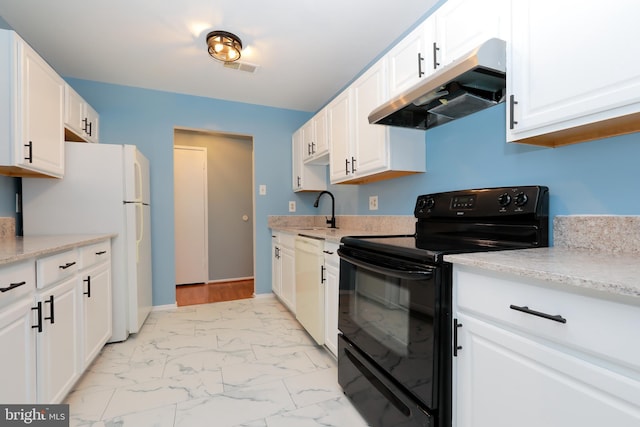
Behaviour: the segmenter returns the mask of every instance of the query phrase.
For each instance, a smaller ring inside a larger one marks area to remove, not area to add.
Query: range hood
[[[500,39],[494,38],[487,41],[461,58],[456,60],[376,109],[368,117],[369,123],[420,129],[428,129],[468,115],[504,101],[506,82],[506,42]]]

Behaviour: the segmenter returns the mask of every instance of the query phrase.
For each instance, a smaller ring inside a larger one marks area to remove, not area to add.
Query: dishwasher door
[[[324,286],[324,258],[323,253],[324,241],[316,239],[297,235],[295,247],[296,282],[296,318],[319,345],[324,345],[325,315]]]

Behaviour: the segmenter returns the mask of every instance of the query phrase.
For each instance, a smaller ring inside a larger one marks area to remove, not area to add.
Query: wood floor
[[[251,280],[246,280],[189,285],[184,285],[176,286],[176,301],[178,306],[183,306],[216,302],[237,300],[240,299],[252,298],[254,293],[254,282],[252,278]]]

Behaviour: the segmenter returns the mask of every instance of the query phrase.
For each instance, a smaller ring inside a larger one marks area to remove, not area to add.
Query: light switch
[[[262,184],[260,185],[259,186],[259,195],[266,195],[266,191],[267,191],[266,185]]]

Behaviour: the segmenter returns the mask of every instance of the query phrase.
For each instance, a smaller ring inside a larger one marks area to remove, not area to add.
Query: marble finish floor
[[[243,300],[182,307],[173,310],[152,312],[140,332],[121,343],[108,344],[76,385],[65,401],[70,405],[71,426],[113,427],[118,426],[145,427],[313,427],[317,426],[362,427],[367,425],[345,397],[337,383],[337,368],[335,359],[324,349],[316,345],[287,309],[272,296]]]

